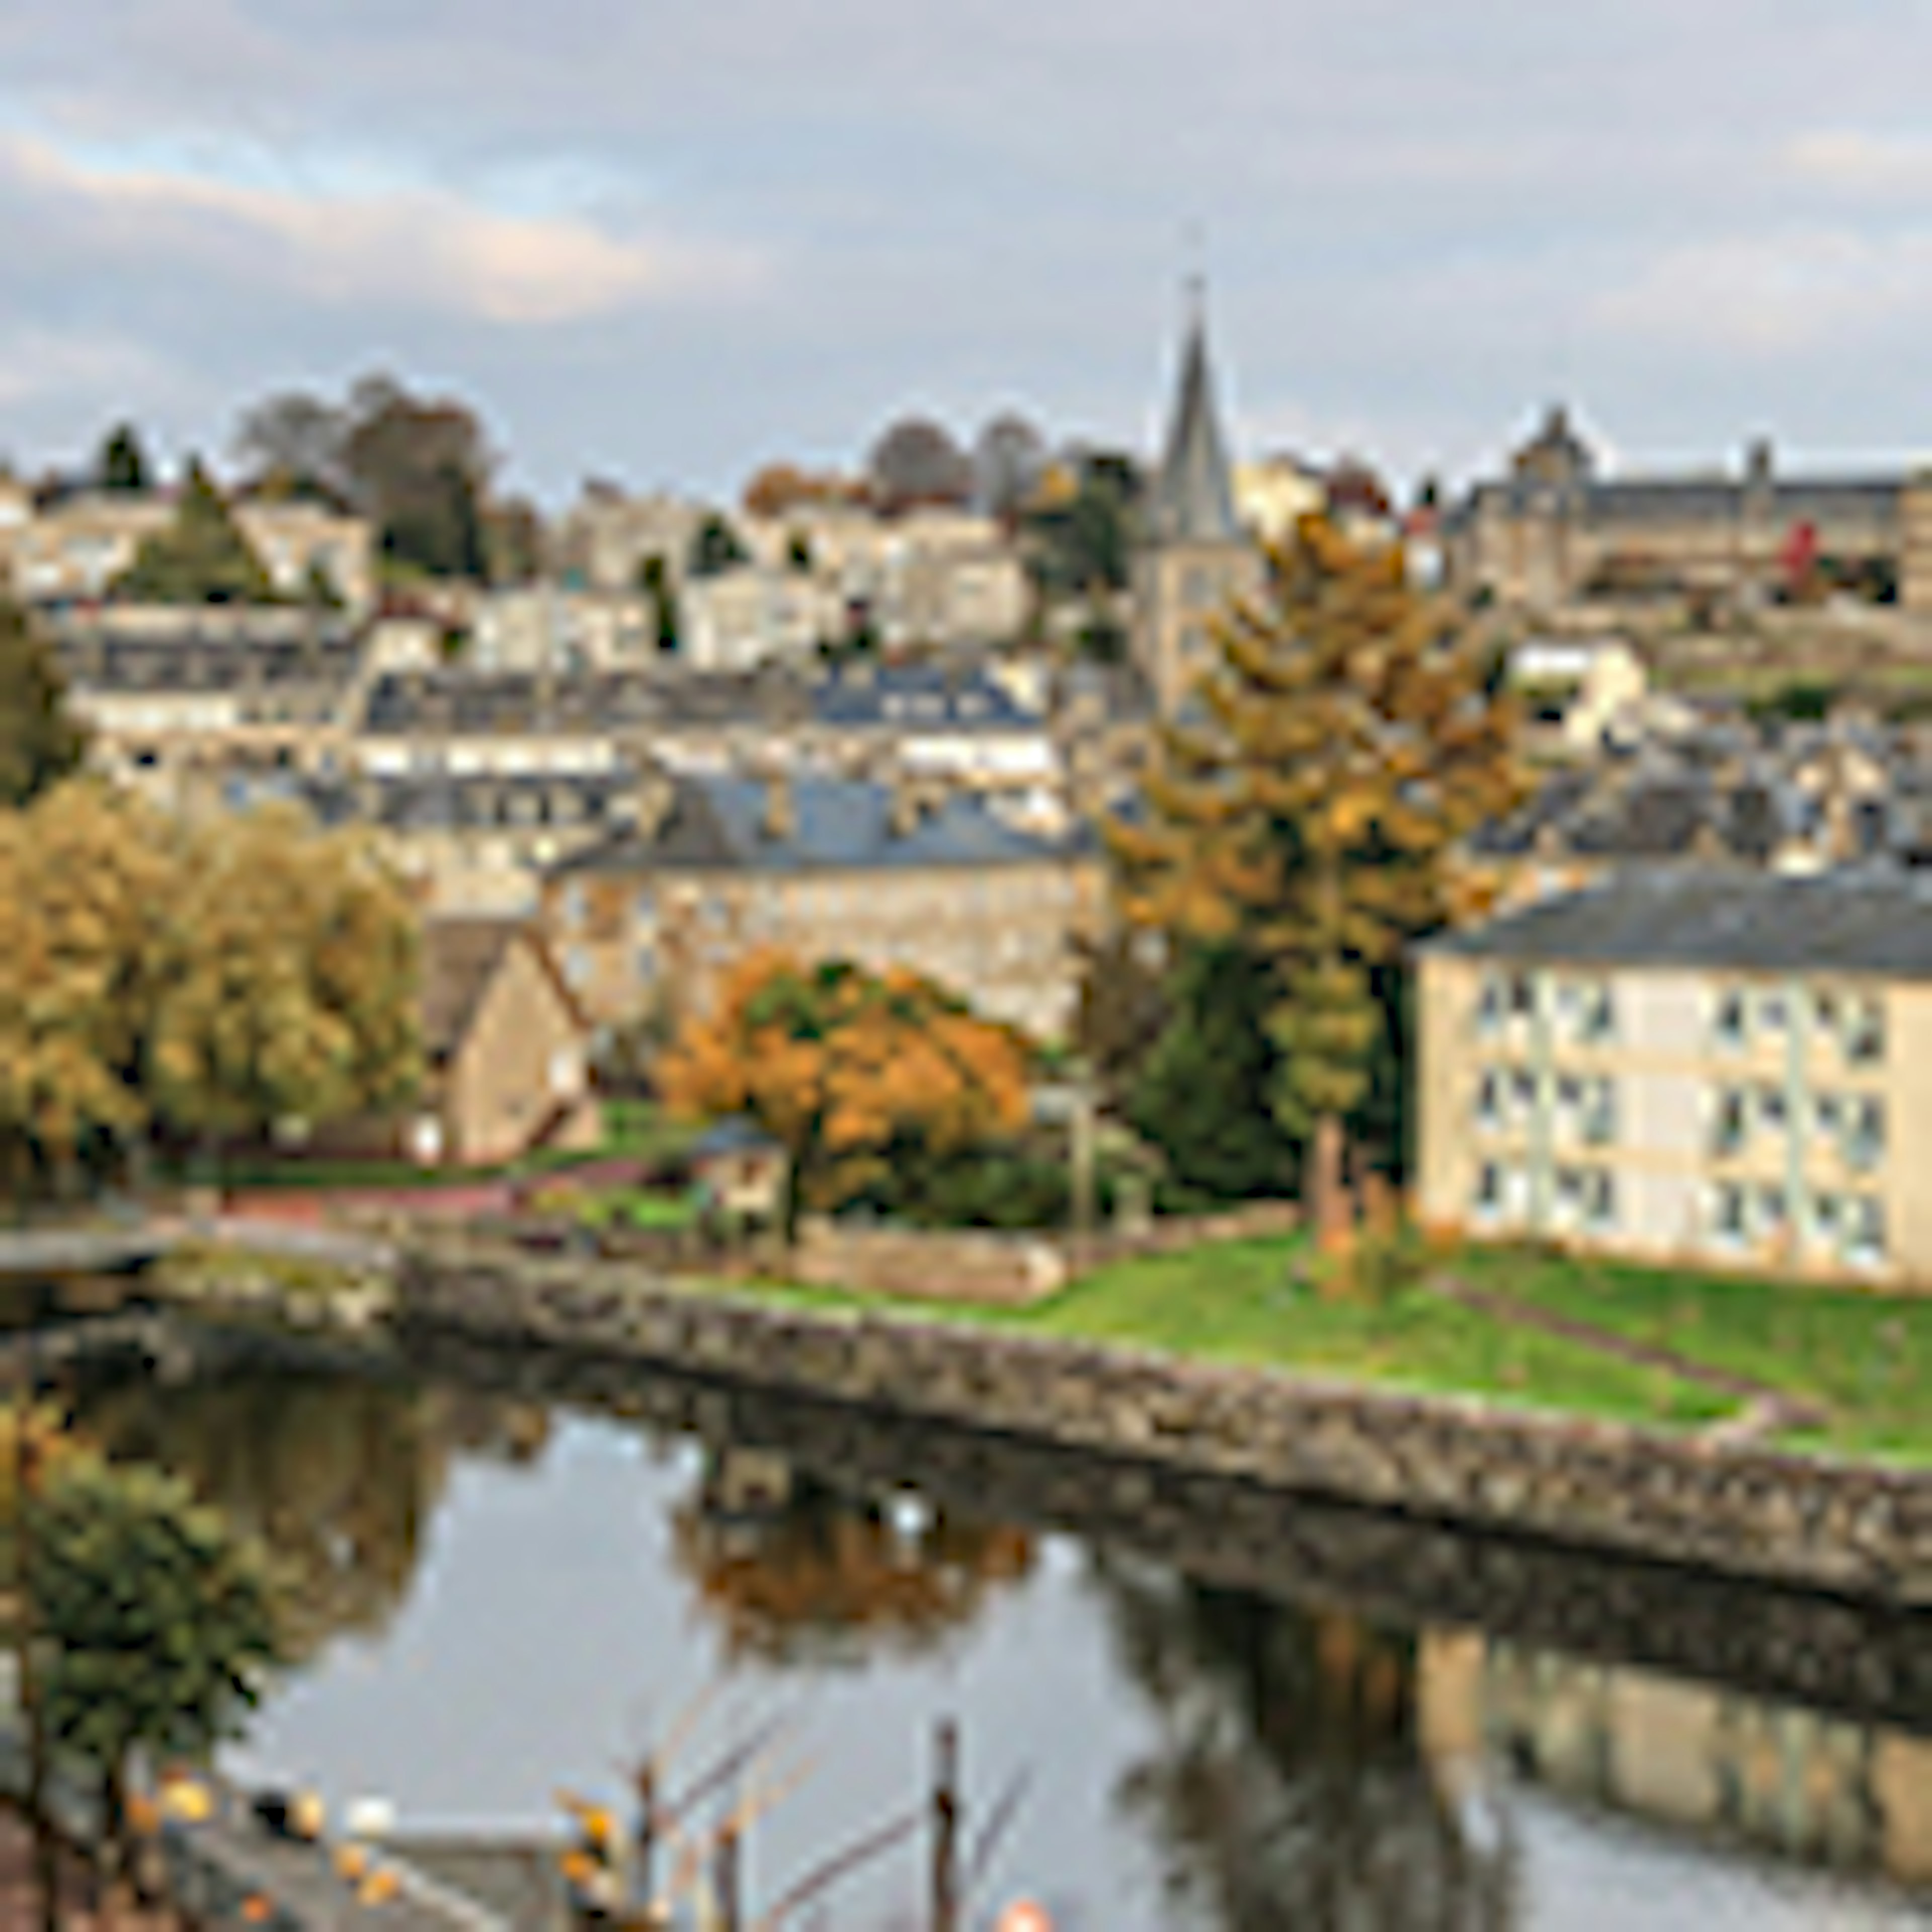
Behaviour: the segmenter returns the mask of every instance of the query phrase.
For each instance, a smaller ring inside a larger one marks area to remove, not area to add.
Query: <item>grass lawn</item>
[[[906,1313],[1263,1366],[1288,1367],[1436,1393],[1468,1393],[1517,1404],[1680,1426],[1696,1426],[1729,1414],[1734,1406],[1720,1394],[1544,1334],[1508,1326],[1426,1294],[1412,1292],[1382,1303],[1324,1300],[1291,1279],[1298,1243],[1278,1238],[1235,1241],[1116,1264],[1075,1282],[1050,1299],[1021,1310],[928,1300],[890,1304]],[[833,1308],[879,1307],[878,1297],[776,1286],[764,1292]]]
[[[1025,1310],[925,1300],[890,1304],[903,1312],[1222,1360],[1304,1370],[1429,1392],[1466,1394],[1516,1405],[1693,1429],[1733,1413],[1739,1404],[1720,1391],[1463,1306],[1416,1288],[1376,1300],[1327,1301],[1292,1281],[1298,1240],[1272,1238],[1231,1242],[1109,1265]],[[1790,1438],[1790,1446],[1932,1463],[1932,1301],[1673,1274],[1499,1249],[1458,1250],[1431,1260],[1441,1271],[1826,1405],[1834,1417],[1826,1429]],[[874,1297],[776,1286],[762,1292],[826,1308],[880,1306]]]
[[[1472,1285],[1511,1295],[1822,1403],[1837,1418],[1823,1432],[1792,1436],[1793,1446],[1816,1444],[1853,1453],[1881,1453],[1932,1462],[1932,1298],[1720,1274],[1659,1270],[1525,1249],[1470,1248],[1456,1255],[1447,1266]]]

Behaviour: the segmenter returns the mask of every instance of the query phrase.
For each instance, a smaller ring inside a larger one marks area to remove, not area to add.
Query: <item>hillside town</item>
[[[64,1858],[160,1912],[142,1924],[740,1930],[752,1824],[778,1800],[714,1796],[767,1766],[780,1721],[707,1745],[682,1808],[664,1790],[673,1750],[702,1733],[710,1690],[627,1772],[626,1808],[563,1790],[562,1829],[397,1829],[387,1799],[339,1802],[220,1767],[212,1750],[254,1688],[396,1615],[451,1456],[517,1472],[565,1432],[654,1419],[691,1465],[661,1489],[678,1575],[740,1660],[914,1654],[1041,1586],[1036,1521],[1094,1540],[1134,1676],[1169,1679],[1222,1653],[1107,1554],[1121,1484],[1206,1485],[1207,1512],[1130,1510],[1136,1548],[1226,1564],[1214,1540],[1259,1495],[1428,1538],[1390,1546],[1412,1644],[1352,1610],[1282,1611],[1266,1592],[1360,1586],[1347,1528],[1227,1534],[1262,1594],[1227,1598],[1278,1627],[1314,1700],[1377,1750],[1420,1736],[1418,1808],[1376,1827],[1401,1878],[1333,1880],[1424,1923],[1415,1901],[1464,1892],[1490,1926],[1508,1862],[1448,1826],[1498,1753],[1540,1789],[1911,1892],[1930,1882],[1922,1481],[1932,1209],[1932,490],[1916,475],[1786,475],[1754,442],[1729,472],[1622,473],[1553,408],[1510,460],[1456,491],[1426,480],[1405,504],[1366,460],[1240,459],[1198,290],[1175,346],[1158,449],[1058,445],[1016,414],[969,446],[934,420],[890,424],[849,473],[773,462],[725,503],[598,481],[548,516],[496,490],[478,418],[386,379],[246,413],[231,470],[161,476],[124,424],[92,470],[0,481],[0,1273],[31,1298],[22,1393],[60,1391],[70,1420],[10,1411],[18,1578],[62,1659],[0,1720],[24,1734],[36,1897],[61,1893]],[[959,1772],[959,1732],[935,1728],[930,1794],[854,1852],[823,1820],[796,1840],[802,1900],[923,1835],[933,1932],[960,1932],[963,1816],[997,1846],[1026,1774],[987,1802]],[[148,1700],[137,1638],[74,1622],[110,1562],[117,1603],[195,1625],[217,1688]],[[1498,1608],[1485,1538],[1671,1579]],[[292,1528],[298,1425],[358,1465],[328,1504],[352,1525]],[[1856,1659],[1786,1601],[1831,1592],[1885,1621]],[[140,1568],[197,1496],[205,1574]],[[1244,1884],[1253,1842],[1181,1836],[1171,1858]],[[1720,1588],[1709,1634],[1658,1637],[1676,1595]],[[1292,1808],[1299,1774],[1263,1752],[1226,1774]],[[163,1454],[194,1472],[146,1491],[114,1459]],[[1436,1592],[1520,1638],[1438,1629]],[[1000,1932],[1039,1932],[1048,1909],[1016,1894]],[[106,1796],[50,1796],[56,1772],[98,1774]]]

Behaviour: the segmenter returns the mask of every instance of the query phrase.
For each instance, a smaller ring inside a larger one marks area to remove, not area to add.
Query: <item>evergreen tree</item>
[[[1200,941],[1244,947],[1263,963],[1273,982],[1265,1027],[1280,1058],[1269,1100],[1282,1130],[1310,1145],[1304,1172],[1314,1222],[1324,1240],[1342,1232],[1348,1121],[1369,1102],[1388,1023],[1380,998],[1412,940],[1448,920],[1457,908],[1454,850],[1468,832],[1520,798],[1513,702],[1492,691],[1480,644],[1407,585],[1399,550],[1356,550],[1321,520],[1310,520],[1273,554],[1266,595],[1227,612],[1216,626],[1221,661],[1202,680],[1187,716],[1164,730],[1144,822],[1110,828],[1130,916]]]
[[[1234,946],[1190,947],[1174,978],[1172,1012],[1142,1067],[1129,1099],[1129,1116],[1137,1132],[1162,1152],[1173,1178],[1188,1188],[1228,1200],[1285,1193],[1292,1186],[1298,1168],[1298,1148],[1276,1121],[1270,1094],[1279,1076],[1278,1057],[1264,1024],[1271,991],[1268,973],[1254,955]]]
[[[152,472],[136,429],[132,424],[123,423],[116,427],[104,440],[96,464],[96,484],[102,490],[122,493],[144,493],[152,487]]]
[[[720,575],[748,560],[747,553],[728,520],[714,512],[706,516],[692,538],[687,565],[687,574],[695,579]]]
[[[86,735],[66,708],[64,684],[50,646],[18,606],[0,598],[0,809],[16,809],[77,769],[85,754]]]
[[[128,601],[169,604],[276,602],[276,592],[268,573],[242,532],[223,496],[198,460],[190,460],[171,524],[143,542],[132,564],[112,587],[113,596]]]

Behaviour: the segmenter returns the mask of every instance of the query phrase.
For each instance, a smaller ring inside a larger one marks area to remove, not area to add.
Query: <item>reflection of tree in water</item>
[[[1390,1928],[1390,1932],[1488,1932],[1512,1920],[1514,1852],[1494,1832],[1466,1829],[1456,1801],[1420,1757],[1416,1743],[1416,1663],[1413,1640],[1384,1636],[1347,1615],[1312,1615],[1100,1556],[1094,1574],[1123,1663],[1152,1703],[1162,1734],[1156,1751],[1126,1772],[1118,1788],[1118,1803],[1157,1847],[1171,1910],[1220,1932],[1330,1932],[1331,1928]]]
[[[782,1663],[892,1647],[908,1654],[927,1649],[971,1622],[991,1592],[1028,1574],[1033,1562],[1033,1542],[1024,1532],[936,1513],[900,1520],[878,1502],[854,1496],[792,1472],[778,1457],[730,1450],[711,1457],[697,1492],[679,1506],[674,1518],[676,1559],[722,1628],[728,1654]]]
[[[307,1655],[337,1634],[377,1634],[403,1603],[419,1554],[421,1536],[443,1490],[453,1450],[487,1450],[522,1460],[542,1444],[542,1413],[476,1396],[447,1395],[394,1380],[257,1373],[171,1388],[151,1382],[116,1385],[83,1400],[76,1420],[112,1457],[150,1461],[181,1474],[202,1498],[260,1538],[292,1575],[288,1638],[296,1655]]]

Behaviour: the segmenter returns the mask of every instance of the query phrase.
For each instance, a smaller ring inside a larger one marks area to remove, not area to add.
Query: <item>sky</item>
[[[944,8],[848,0],[3,0],[0,31],[0,450],[24,468],[84,462],[112,422],[131,416],[164,455],[224,452],[244,404],[291,387],[335,394],[372,370],[472,404],[502,454],[504,482],[561,507],[586,475],[728,496],[766,459],[850,465],[895,416],[928,412],[962,434],[1014,407],[1049,433],[1152,450],[1167,403],[1188,274],[1204,270],[1224,410],[1238,453],[1363,454],[1402,480],[1486,474],[1558,396],[1616,465],[1734,465],[1753,436],[1772,436],[1784,460],[1839,470],[1916,460],[1932,439],[1921,344],[1932,340],[1932,9],[1922,0],[952,0]]]

